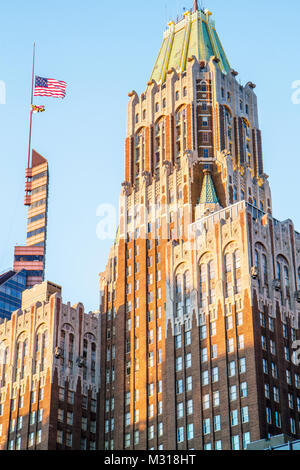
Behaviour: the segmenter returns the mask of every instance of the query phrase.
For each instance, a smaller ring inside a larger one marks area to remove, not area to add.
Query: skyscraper
[[[196,1],[194,11],[187,11],[177,23],[169,23],[146,91],[139,96],[133,90],[129,95],[125,149],[125,178],[121,192],[118,236],[111,250],[107,266],[100,279],[101,311],[101,411],[100,446],[105,449],[205,449],[244,449],[249,442],[283,433],[299,438],[300,386],[300,371],[294,352],[299,333],[300,287],[300,236],[295,230],[291,220],[280,222],[273,218],[270,186],[263,168],[262,142],[254,84],[250,81],[243,87],[237,80],[237,72],[231,68],[208,10],[199,10]]]
[[[28,208],[27,233],[27,239],[26,246],[16,246],[14,256],[14,271],[25,270],[27,274],[27,278],[26,287],[29,288],[44,281],[46,249],[47,227],[48,193],[49,176],[47,160],[33,149],[31,167],[26,169],[26,178],[25,189],[26,193],[24,203]]]

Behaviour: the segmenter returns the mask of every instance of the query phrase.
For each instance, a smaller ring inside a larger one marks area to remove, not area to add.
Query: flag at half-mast
[[[59,81],[55,79],[45,78],[37,76],[35,78],[35,83],[34,96],[39,96],[59,98],[64,98],[66,94],[67,83],[63,81]]]

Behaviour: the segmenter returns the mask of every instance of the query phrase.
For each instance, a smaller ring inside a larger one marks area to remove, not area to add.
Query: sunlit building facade
[[[195,8],[177,22],[169,24],[146,91],[139,96],[133,90],[129,95],[125,149],[125,177],[120,196],[119,232],[100,280],[101,302],[101,353],[100,448],[137,450],[152,449],[244,450],[248,443],[277,434],[299,437],[300,385],[300,369],[293,353],[299,337],[300,285],[300,236],[295,230],[291,220],[280,222],[273,218],[271,192],[263,166],[262,142],[254,83],[240,84],[224,52],[209,11]]]
[[[98,446],[99,423],[100,351],[99,343],[100,329],[99,315],[95,313],[85,313],[82,303],[73,306],[62,303],[61,287],[46,281],[23,292],[21,308],[13,312],[10,320],[5,319],[0,325],[0,450],[96,450]]]

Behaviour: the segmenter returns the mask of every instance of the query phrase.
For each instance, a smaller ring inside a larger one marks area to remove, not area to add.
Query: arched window
[[[182,290],[181,279],[181,275],[177,274],[175,280],[175,287],[176,305],[176,316],[180,315],[181,310],[182,306]]]
[[[231,256],[230,254],[226,254],[225,257],[225,271],[226,273],[230,273],[231,271]]]
[[[74,336],[71,332],[71,334],[69,334],[69,358],[68,356],[69,364],[70,374],[73,374],[74,357]]]
[[[268,271],[267,262],[267,258],[265,254],[262,254],[262,261],[263,279],[264,285],[267,286],[268,284]]]
[[[153,164],[154,170],[156,175],[159,176],[158,172],[159,170],[160,163],[164,161],[165,159],[165,146],[166,142],[165,135],[165,120],[166,119],[162,118],[156,123],[155,128],[155,135],[154,156],[154,160]]]
[[[207,294],[206,287],[207,278],[206,271],[206,265],[202,264],[201,263],[199,270],[200,290],[199,288],[200,296],[200,307],[204,308],[205,306],[206,308],[206,298]]]
[[[240,252],[240,250],[236,250],[234,254],[234,260],[235,266],[235,270],[240,269],[241,265]]]
[[[278,261],[276,265],[277,269],[277,279],[280,280],[281,280],[281,267],[279,262]]]
[[[176,157],[178,164],[180,160],[180,158],[187,147],[187,142],[186,135],[187,131],[186,120],[186,109],[185,107],[181,107],[176,113],[175,120],[176,118],[176,127],[175,131],[176,141]]]
[[[94,343],[92,343],[91,348],[91,375],[92,383],[95,383],[96,365],[96,344]]]
[[[208,265],[208,270],[209,288],[209,294],[210,304],[214,304],[215,302],[215,265],[214,261],[210,261]]]
[[[190,314],[191,305],[190,296],[190,275],[189,271],[188,271],[184,273],[184,306],[185,314]]]

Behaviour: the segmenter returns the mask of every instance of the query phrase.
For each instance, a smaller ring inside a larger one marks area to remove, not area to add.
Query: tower
[[[41,283],[44,279],[46,248],[47,228],[48,194],[49,175],[48,170],[48,161],[33,149],[31,167],[26,169],[26,178],[25,189],[26,193],[24,203],[28,207],[27,230],[27,239],[26,246],[16,246],[14,256],[14,271],[26,270],[27,278],[26,288],[29,288]]]
[[[250,441],[281,433],[294,437],[299,436],[300,386],[300,370],[293,354],[299,333],[298,321],[299,311],[300,238],[291,221],[279,222],[273,218],[270,186],[263,168],[261,132],[259,128],[255,85],[249,81],[244,87],[236,80],[237,72],[231,68],[208,10],[199,10],[196,2],[194,11],[187,11],[177,23],[170,22],[145,92],[139,96],[133,91],[129,93],[125,150],[125,176],[120,197],[119,231],[105,271],[100,278],[102,348],[101,361],[102,386],[100,404],[101,415],[100,446],[106,449],[160,449],[173,450],[196,449],[244,449]]]

